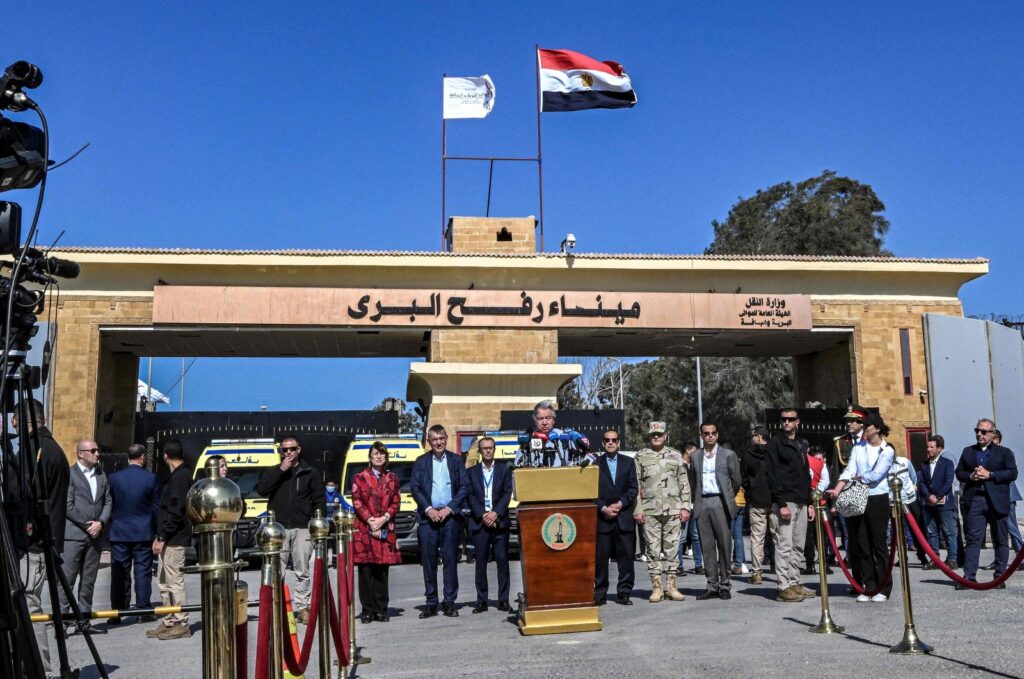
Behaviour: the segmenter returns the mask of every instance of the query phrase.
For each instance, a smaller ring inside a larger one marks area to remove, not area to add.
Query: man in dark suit
[[[947,552],[947,565],[951,568],[957,568],[956,557],[958,547],[955,520],[955,502],[952,492],[955,470],[953,462],[943,456],[944,440],[941,435],[933,434],[927,438],[927,459],[918,472],[918,495],[924,527],[929,544],[937,555],[940,549],[939,536],[940,529],[945,537]],[[922,568],[929,570],[938,568],[934,563],[929,562]]]
[[[459,616],[454,604],[458,594],[457,564],[460,535],[460,513],[464,506],[468,492],[468,481],[463,458],[446,449],[448,437],[443,425],[433,425],[426,435],[431,451],[422,455],[414,462],[410,486],[411,492],[416,503],[419,521],[418,538],[424,577],[426,605],[419,618],[435,617],[438,608],[437,563],[439,555],[443,562],[443,588],[442,611],[447,618]]]
[[[68,492],[64,550],[62,555],[64,576],[72,588],[78,579],[78,604],[84,616],[88,616],[92,609],[92,599],[103,546],[103,533],[110,521],[112,502],[108,481],[99,464],[99,448],[96,442],[90,439],[82,439],[76,445],[77,463],[71,466]],[[105,629],[95,628],[87,621],[79,626],[79,631],[91,633],[106,633]],[[65,615],[70,615],[71,610],[64,591],[59,589],[60,602]]]
[[[475,564],[476,604],[471,612],[479,613],[487,611],[488,588],[487,571],[488,556],[492,548],[497,569],[498,589],[498,610],[507,612],[511,610],[509,603],[510,574],[508,553],[510,529],[509,504],[513,491],[512,472],[506,465],[495,462],[495,440],[490,437],[482,437],[477,444],[480,462],[469,469],[467,473],[469,483],[468,502],[469,507],[468,524],[476,556]]]
[[[159,505],[159,484],[156,475],[143,468],[146,451],[145,445],[134,444],[128,448],[128,466],[109,476],[109,483],[112,499],[112,520],[109,534],[111,549],[111,587],[110,591],[111,607],[116,610],[127,608],[131,598],[130,593],[133,574],[136,606],[146,608],[150,606],[152,587],[152,568],[153,562],[152,543],[155,536],[156,513]],[[120,617],[109,620],[114,624],[120,623]]]
[[[707,575],[707,590],[696,598],[703,601],[714,598],[731,599],[730,571],[732,544],[731,523],[738,510],[735,501],[736,492],[741,485],[741,475],[739,461],[734,451],[718,445],[719,430],[715,422],[703,422],[700,428],[702,448],[693,453],[692,462],[695,480],[693,515],[697,522]]]
[[[996,426],[992,420],[983,417],[976,425],[975,432],[977,443],[964,449],[956,469],[956,475],[962,485],[962,502],[966,511],[965,522],[966,544],[963,570],[965,579],[974,580],[978,569],[981,545],[987,523],[992,535],[996,565],[994,576],[998,579],[1006,569],[1008,556],[1008,530],[1006,521],[1010,506],[1009,484],[1014,483],[1018,474],[1013,452],[993,442]],[[957,583],[956,589],[967,589],[964,585]]]
[[[623,605],[632,605],[630,597],[634,583],[634,539],[635,520],[633,516],[639,488],[634,461],[619,454],[620,436],[617,430],[610,429],[603,433],[602,443],[605,453],[598,458],[599,480],[597,504],[598,514],[594,600],[595,605],[602,605],[606,603],[609,584],[609,561],[613,543],[617,555],[618,577],[616,603]]]

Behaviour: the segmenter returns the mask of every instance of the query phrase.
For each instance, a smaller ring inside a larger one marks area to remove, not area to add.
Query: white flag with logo
[[[484,118],[490,113],[493,107],[495,98],[495,86],[488,74],[478,77],[444,77],[443,110],[443,119],[478,118]]]

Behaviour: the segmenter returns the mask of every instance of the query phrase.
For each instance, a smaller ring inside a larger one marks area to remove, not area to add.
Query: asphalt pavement
[[[957,591],[941,571],[924,571],[915,564],[909,569],[918,635],[936,650],[929,656],[890,655],[889,648],[904,637],[904,617],[898,577],[890,602],[861,604],[844,595],[847,585],[839,569],[828,579],[834,621],[846,628],[843,634],[821,635],[808,632],[820,619],[819,598],[796,603],[776,603],[774,575],[766,575],[764,585],[750,586],[745,575],[734,577],[732,600],[695,601],[704,588],[705,577],[691,574],[679,581],[686,601],[647,603],[650,587],[644,563],[637,561],[633,607],[610,603],[601,609],[603,631],[580,634],[521,637],[511,616],[494,610],[494,565],[490,565],[492,606],[485,614],[470,613],[475,597],[473,565],[459,564],[459,618],[417,619],[423,600],[422,570],[417,562],[391,568],[391,622],[356,626],[359,645],[372,662],[357,667],[357,677],[458,677],[503,676],[544,679],[607,677],[827,677],[1024,677],[1024,649],[1021,643],[1024,615],[1024,574],[1015,574],[1004,589],[985,592]],[[93,637],[110,676],[117,679],[146,678],[154,676],[201,677],[201,614],[192,614],[192,638],[162,641],[144,637],[147,626],[131,619],[119,627],[98,623],[110,633]],[[68,643],[72,666],[82,668],[82,679],[100,677],[81,636],[72,636]],[[107,606],[110,569],[104,564],[97,583],[96,609]],[[251,677],[257,630],[256,610],[251,608],[249,639]],[[199,576],[188,576],[189,601],[199,602]],[[241,573],[255,598],[259,577],[258,569]],[[512,561],[512,596],[522,589],[518,562]],[[306,677],[318,677],[315,648]],[[817,591],[817,576],[805,576],[804,584]],[[984,551],[981,564],[991,561],[991,551]]]

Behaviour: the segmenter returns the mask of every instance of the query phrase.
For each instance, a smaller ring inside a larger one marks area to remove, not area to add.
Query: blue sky
[[[961,291],[968,313],[1024,314],[1020,195],[1024,187],[1021,131],[1024,6],[1017,2],[711,3],[507,3],[31,2],[5,7],[4,64],[25,58],[42,66],[46,81],[35,94],[51,122],[53,156],[61,160],[87,141],[92,148],[51,177],[41,224],[43,242],[66,230],[62,244],[242,248],[438,249],[440,224],[441,75],[491,75],[498,89],[495,110],[485,121],[453,121],[449,126],[449,154],[531,155],[536,147],[533,45],[571,49],[622,63],[633,79],[640,103],[633,109],[543,116],[545,214],[549,249],[571,230],[581,251],[696,253],[711,241],[711,219],[723,219],[734,201],[775,183],[812,177],[827,168],[873,185],[893,226],[885,244],[899,256],[991,258],[991,274]],[[362,408],[404,391],[408,360],[283,361],[199,359],[185,380],[189,409]],[[536,175],[526,166],[498,166],[491,208],[494,215],[529,215],[537,211]],[[449,171],[449,214],[483,214],[486,196],[486,168],[463,163]],[[177,379],[178,360],[156,361],[154,386],[164,389]],[[31,205],[29,192],[11,192],[3,198]]]

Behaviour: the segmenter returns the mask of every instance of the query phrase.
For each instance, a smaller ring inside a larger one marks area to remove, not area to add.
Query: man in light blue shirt
[[[437,563],[439,556],[443,563],[443,599],[440,604],[444,615],[450,617],[459,616],[454,604],[458,593],[457,563],[461,530],[460,513],[465,503],[469,487],[463,458],[446,449],[448,437],[443,425],[433,425],[426,436],[431,451],[422,455],[414,463],[410,487],[413,497],[417,504],[419,521],[418,536],[424,578],[426,605],[418,617],[427,618],[435,616],[438,610]]]

